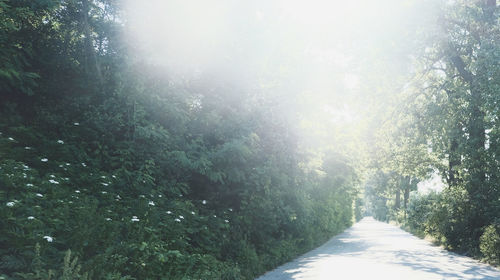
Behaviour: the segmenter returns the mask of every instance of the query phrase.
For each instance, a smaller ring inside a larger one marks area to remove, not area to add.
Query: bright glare
[[[174,73],[193,78],[209,74],[212,80],[230,81],[243,88],[265,87],[276,96],[280,96],[289,110],[304,112],[307,123],[321,123],[324,127],[343,123],[353,126],[362,119],[374,94],[379,94],[378,89],[383,81],[380,73],[394,72],[396,76],[408,72],[409,48],[403,36],[426,20],[430,13],[422,10],[419,5],[422,1],[399,0],[315,1],[260,0],[252,1],[199,1],[161,0],[135,1],[127,1],[131,44],[135,53],[139,51],[151,62],[164,67],[166,73]],[[275,80],[288,81],[288,84],[274,84]],[[306,126],[304,135],[311,134]],[[329,110],[317,110],[325,106]]]
[[[417,183],[418,192],[423,194],[427,194],[431,192],[439,192],[443,190],[445,186],[444,187],[443,179],[439,174],[435,173],[430,178],[421,182]]]

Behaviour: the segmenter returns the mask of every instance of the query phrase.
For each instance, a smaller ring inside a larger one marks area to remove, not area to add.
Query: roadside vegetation
[[[259,86],[250,89],[218,78],[210,71],[188,78],[173,73],[131,51],[137,42],[123,35],[129,27],[121,4],[114,1],[0,1],[0,279],[250,279],[315,247],[352,224],[359,177],[355,162],[346,152],[345,146],[307,148],[298,134],[297,112],[284,113],[276,96]]]
[[[429,35],[422,56],[418,58],[416,72],[396,101],[399,105],[387,115],[385,129],[379,130],[379,149],[386,151],[373,163],[375,171],[366,185],[365,195],[370,203],[369,211],[379,220],[395,220],[414,231],[430,236],[448,249],[484,260],[497,266],[500,262],[500,181],[499,177],[500,139],[499,105],[500,91],[500,28],[498,4],[494,1],[454,1],[448,4],[439,18],[439,28]],[[443,182],[440,190],[417,192],[418,182],[426,182],[432,176],[439,176]]]

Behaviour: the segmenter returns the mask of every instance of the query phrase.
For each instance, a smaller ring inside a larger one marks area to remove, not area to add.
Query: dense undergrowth
[[[474,206],[469,203],[463,203],[468,201],[466,190],[457,189],[448,189],[438,193],[432,192],[428,194],[420,195],[415,194],[409,205],[407,212],[407,221],[400,219],[402,223],[412,231],[416,232],[422,236],[430,236],[439,244],[450,250],[480,259],[491,264],[496,265],[500,265],[500,225],[498,219],[494,219],[498,212],[482,213],[487,217],[494,217],[491,221],[484,222],[476,221],[476,223],[487,224],[487,226],[479,227],[474,227],[470,226],[471,220],[477,210],[482,211],[490,209],[498,209],[499,205],[493,201],[488,205],[484,205],[479,209],[474,209]]]
[[[125,168],[126,163],[113,170],[98,165],[113,166],[112,161],[99,162],[85,151],[77,131],[89,131],[85,120],[77,125],[70,123],[68,138],[48,140],[35,129],[23,126],[3,127],[0,141],[2,156],[0,164],[2,189],[0,198],[2,202],[1,221],[1,271],[14,279],[45,279],[51,269],[62,278],[63,255],[69,249],[77,256],[84,272],[91,273],[92,279],[124,279],[128,277],[140,279],[241,279],[248,279],[309,249],[350,225],[352,218],[352,195],[344,193],[346,187],[338,184],[333,188],[323,185],[333,183],[325,178],[323,182],[309,180],[300,185],[285,181],[287,173],[278,173],[283,178],[273,178],[265,168],[249,167],[249,178],[256,171],[259,175],[252,184],[236,181],[214,182],[208,178],[196,179],[219,190],[204,191],[202,187],[196,192],[192,190],[194,183],[187,180],[191,176],[202,176],[186,166],[154,164],[155,158],[146,160],[139,168]],[[185,180],[175,179],[160,175],[156,170],[183,172]],[[235,151],[225,151],[226,156],[241,156]],[[237,172],[226,167],[219,172]],[[302,179],[307,175],[299,173],[295,179]],[[231,190],[224,191],[225,184],[231,184]],[[133,153],[130,164],[134,163]],[[111,149],[105,152],[118,152]]]
[[[130,54],[122,37],[123,21],[112,20],[121,10],[113,1],[0,1],[0,89],[0,279],[250,279],[314,247],[350,225],[354,214],[360,216],[360,202],[356,203],[358,176],[352,160],[336,150],[312,152],[302,148],[296,133],[297,125],[293,114],[281,115],[273,113],[277,108],[270,95],[259,89],[248,91],[207,75],[189,81],[183,77],[158,75],[164,71]]]

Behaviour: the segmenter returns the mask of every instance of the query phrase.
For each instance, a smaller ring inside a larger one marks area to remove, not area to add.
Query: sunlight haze
[[[0,0],[0,280],[45,279],[86,280],[165,279],[180,280],[405,279],[500,280],[500,49],[500,0],[151,0]]]

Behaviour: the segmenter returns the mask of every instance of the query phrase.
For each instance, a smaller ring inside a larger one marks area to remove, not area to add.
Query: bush
[[[472,256],[479,257],[481,254],[488,262],[497,263],[500,253],[500,241],[498,225],[491,225],[483,229],[482,223],[490,224],[495,218],[494,213],[489,216],[485,217],[481,213],[481,207],[475,206],[471,202],[470,196],[464,186],[456,186],[453,188],[446,189],[439,193],[432,193],[424,195],[415,194],[410,200],[408,207],[408,213],[407,226],[418,234],[433,236],[440,243],[449,249]],[[478,217],[483,217],[480,221]]]
[[[319,174],[299,168],[299,164],[283,156],[290,153],[272,147],[262,148],[257,139],[229,134],[223,145],[200,141],[183,145],[174,143],[171,137],[155,134],[160,128],[155,126],[148,131],[156,137],[153,142],[138,134],[135,139],[140,145],[113,138],[112,129],[101,130],[98,111],[87,118],[86,123],[61,125],[57,135],[49,135],[53,130],[43,131],[37,127],[24,126],[19,119],[8,123],[0,106],[0,238],[0,279],[58,279],[64,277],[71,279],[151,279],[250,279],[322,243],[351,224],[355,213],[359,219],[361,204],[355,198],[354,171],[349,169],[348,160],[327,161],[321,168],[330,171]],[[57,123],[64,123],[64,117],[55,111],[49,119],[58,119]],[[175,150],[161,153],[158,149],[178,145]],[[182,134],[171,128],[173,134],[182,139]],[[69,248],[72,254],[62,258]],[[49,122],[40,116],[40,123]]]
[[[480,238],[480,250],[484,257],[484,260],[493,264],[500,265],[500,226],[492,224],[486,227],[484,232]]]
[[[437,195],[433,193],[426,195],[420,195],[417,193],[412,193],[411,197],[409,201],[407,212],[407,224],[412,230],[416,230],[418,232],[425,232],[427,227],[428,223],[429,216],[434,205]]]

